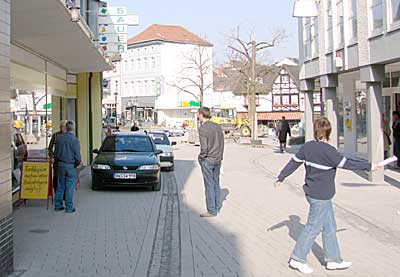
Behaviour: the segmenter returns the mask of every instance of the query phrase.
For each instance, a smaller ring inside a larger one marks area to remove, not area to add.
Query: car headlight
[[[109,165],[99,164],[93,164],[93,167],[91,168],[98,170],[111,170],[111,167]]]
[[[142,165],[144,166],[140,166],[139,169],[140,170],[159,170],[159,165]]]
[[[171,152],[164,152],[160,154],[160,156],[165,157],[169,157],[173,156],[173,153]]]

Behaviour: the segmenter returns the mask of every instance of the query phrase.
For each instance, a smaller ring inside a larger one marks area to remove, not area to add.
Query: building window
[[[357,40],[358,35],[357,32],[358,27],[357,14],[357,0],[352,0],[349,2],[350,6],[349,22],[350,30],[350,37],[351,41]]]
[[[279,95],[275,95],[274,98],[274,104],[276,105],[280,105],[281,103],[281,96]]]
[[[289,76],[287,75],[281,75],[281,82],[282,84],[286,84],[289,83]]]
[[[319,34],[318,25],[318,17],[314,17],[316,18],[311,19],[311,41],[312,53],[313,57],[315,57],[319,55],[319,39],[318,32]]]
[[[141,71],[142,69],[142,64],[141,59],[138,59],[137,62],[137,71]]]
[[[143,89],[142,82],[140,81],[137,82],[138,86],[138,94],[141,95],[143,94]]]
[[[134,72],[135,70],[135,63],[134,59],[131,59],[130,63],[131,62],[130,66],[131,64],[131,71]]]
[[[151,58],[152,64],[152,69],[154,70],[156,67],[156,62],[155,57],[153,57]]]
[[[132,95],[135,95],[136,94],[136,90],[135,83],[134,81],[131,81],[131,85]]]
[[[123,91],[124,96],[128,96],[129,95],[129,91],[128,82],[125,82],[124,85],[124,93]]]
[[[305,33],[304,40],[304,55],[306,60],[307,60],[311,59],[311,39],[312,41],[311,32],[311,19],[309,18],[307,18],[303,20],[305,20],[304,27],[304,35]]]
[[[124,63],[124,68],[125,72],[128,72],[129,71],[128,64],[128,60],[125,60]]]
[[[375,30],[383,28],[383,9],[382,0],[372,0],[371,3],[372,3],[371,7],[372,19],[373,20],[372,24],[373,30]]]
[[[148,58],[144,58],[144,68],[146,72],[149,70]]]
[[[332,1],[330,0],[328,0],[326,9],[327,19],[326,26],[327,26],[326,30],[326,34],[327,38],[326,41],[326,45],[327,51],[332,51],[333,49],[333,25],[332,6]]]
[[[392,22],[400,21],[400,0],[391,0],[391,8]]]
[[[153,95],[156,94],[156,84],[155,80],[152,80],[151,83],[151,91]]]
[[[290,103],[290,96],[289,95],[286,95],[282,96],[282,104],[285,105],[289,105]]]
[[[148,81],[144,81],[144,93],[146,96],[149,92]]]
[[[337,14],[337,39],[338,45],[339,47],[343,46],[344,42],[344,15],[343,0],[339,0],[336,2]]]
[[[298,105],[299,104],[299,100],[297,95],[292,95],[291,98],[291,104],[294,105]]]

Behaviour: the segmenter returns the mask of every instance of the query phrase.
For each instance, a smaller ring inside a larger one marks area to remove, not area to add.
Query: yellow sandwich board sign
[[[48,199],[49,193],[50,168],[50,162],[23,162],[22,170],[21,187],[21,199]]]

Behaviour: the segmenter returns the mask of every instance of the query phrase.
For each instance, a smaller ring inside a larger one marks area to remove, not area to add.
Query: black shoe
[[[76,212],[76,209],[74,208],[71,210],[65,210],[65,213],[72,213]]]
[[[62,211],[66,209],[63,207],[59,208],[55,208],[55,211]]]

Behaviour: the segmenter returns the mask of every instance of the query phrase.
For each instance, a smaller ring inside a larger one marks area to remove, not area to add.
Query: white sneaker
[[[341,263],[333,262],[327,262],[326,268],[329,270],[341,270],[348,269],[353,264],[350,262],[342,261]]]
[[[296,269],[302,273],[307,274],[311,274],[313,271],[313,269],[308,266],[309,265],[297,261],[293,259],[291,259],[289,263],[289,267]]]

